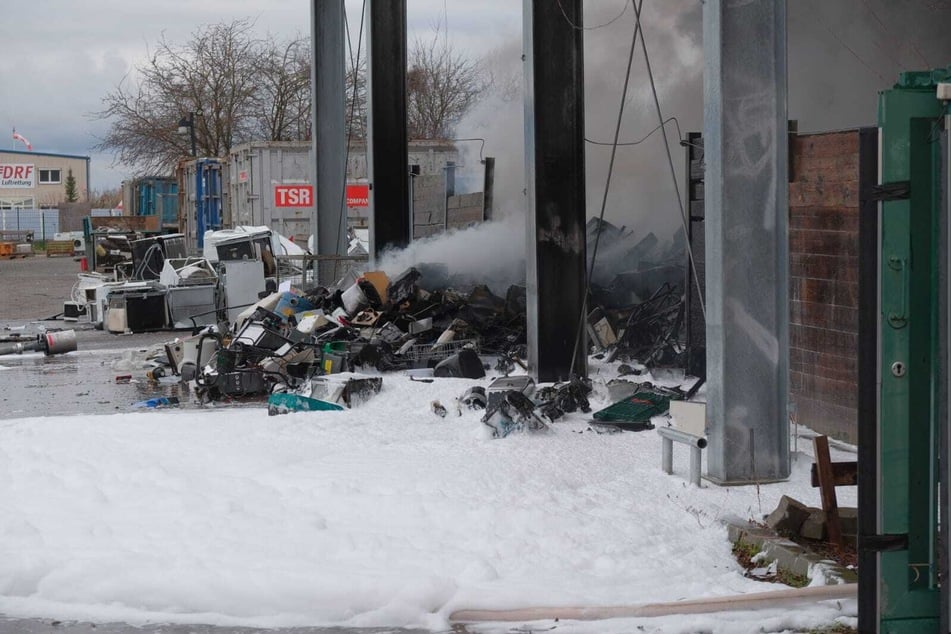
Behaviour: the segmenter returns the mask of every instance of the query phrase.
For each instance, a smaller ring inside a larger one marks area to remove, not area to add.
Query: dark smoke
[[[799,131],[824,131],[876,124],[877,92],[894,84],[900,71],[946,66],[951,62],[951,39],[946,32],[951,22],[951,3],[947,0],[788,0],[789,117],[799,121]],[[682,132],[702,130],[702,3],[698,0],[647,0],[643,6],[643,26],[664,117],[677,116]],[[682,221],[660,133],[656,133],[640,145],[619,148],[604,218],[630,231],[635,242],[654,232],[663,247],[670,244]],[[460,136],[486,137],[485,153],[497,157],[497,199],[503,208],[524,209],[524,169],[521,41],[514,41],[491,54],[487,62],[498,87],[460,127]],[[594,141],[612,140],[634,20],[632,5],[628,2],[625,14],[607,27],[585,31],[586,136]],[[642,51],[637,47],[620,141],[632,141],[641,138],[658,125]],[[610,147],[587,145],[587,212],[589,217],[598,215],[605,186]],[[585,25],[605,24],[620,12],[625,0],[585,2]],[[676,127],[670,126],[668,132],[682,193],[683,150],[678,143]],[[599,255],[599,266],[612,266]]]

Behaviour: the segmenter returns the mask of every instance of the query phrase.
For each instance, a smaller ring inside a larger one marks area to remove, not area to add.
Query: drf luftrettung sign
[[[10,164],[0,163],[0,187],[5,188],[35,188],[35,168],[33,164]]]

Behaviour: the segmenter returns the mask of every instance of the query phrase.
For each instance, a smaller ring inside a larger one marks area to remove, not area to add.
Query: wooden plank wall
[[[858,245],[858,130],[790,137],[791,163],[791,181],[789,187],[790,223],[790,401],[794,404],[799,422],[821,433],[850,442],[857,442]]]

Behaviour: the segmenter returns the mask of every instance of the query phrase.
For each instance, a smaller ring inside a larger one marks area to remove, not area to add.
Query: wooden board
[[[72,256],[74,253],[75,247],[72,240],[67,240],[63,241],[46,241],[46,256]]]
[[[841,546],[842,542],[841,526],[839,519],[833,472],[828,443],[828,438],[824,436],[816,436],[813,440],[815,456],[815,464],[817,468],[818,478],[823,511],[825,512],[828,537],[831,543]]]

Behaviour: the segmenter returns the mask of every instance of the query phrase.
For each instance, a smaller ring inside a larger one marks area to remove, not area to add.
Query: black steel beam
[[[528,199],[527,303],[529,363],[539,381],[554,381],[587,374],[585,333],[579,322],[583,319],[586,279],[583,56],[582,0],[524,0],[523,9],[525,65],[525,128],[526,180]],[[580,335],[578,353],[574,354],[576,338]]]
[[[879,228],[878,205],[874,193],[878,183],[878,128],[862,128],[859,132],[859,290],[857,369],[858,367],[858,397],[857,408],[859,444],[858,451],[858,527],[859,599],[858,603],[859,631],[872,633],[879,631],[879,552],[872,546],[879,532],[879,513],[878,399],[877,376],[879,331],[878,285],[879,267]]]
[[[369,68],[368,165],[372,204],[370,242],[371,254],[377,258],[385,249],[406,246],[412,238],[410,217],[406,90],[407,56],[407,38],[406,0],[369,0],[369,26],[368,30]]]

